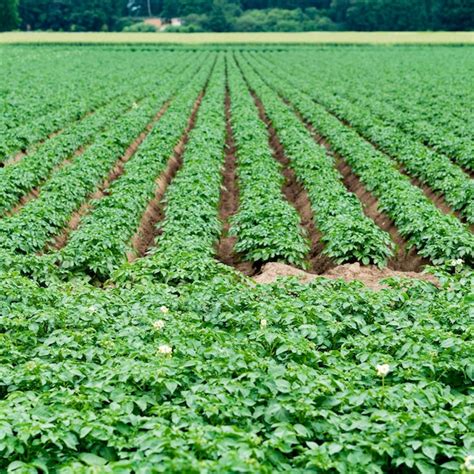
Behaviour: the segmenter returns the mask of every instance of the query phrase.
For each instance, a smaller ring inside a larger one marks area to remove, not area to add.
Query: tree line
[[[474,30],[474,0],[468,0],[0,0],[0,31],[15,29],[69,31],[119,31],[141,27],[139,21],[145,17],[154,16],[167,19],[178,17],[183,19],[183,25],[170,28],[179,31],[307,31],[330,30],[370,31],[431,30]]]

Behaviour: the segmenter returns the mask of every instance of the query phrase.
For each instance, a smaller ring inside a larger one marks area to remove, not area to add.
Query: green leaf
[[[107,460],[95,454],[91,453],[82,453],[77,457],[86,464],[92,466],[102,466],[106,464]]]

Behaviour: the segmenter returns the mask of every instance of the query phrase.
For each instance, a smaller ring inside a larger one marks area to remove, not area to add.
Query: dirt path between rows
[[[241,260],[234,250],[237,239],[237,237],[229,235],[231,217],[237,213],[239,206],[239,193],[237,171],[237,167],[236,146],[232,127],[231,116],[231,101],[228,86],[226,83],[225,108],[226,129],[225,154],[224,166],[222,172],[222,184],[219,208],[219,216],[222,223],[222,232],[221,237],[216,247],[216,256],[219,261],[227,265],[232,266],[238,269],[243,273],[247,275],[253,274],[254,270],[251,262],[241,262]]]

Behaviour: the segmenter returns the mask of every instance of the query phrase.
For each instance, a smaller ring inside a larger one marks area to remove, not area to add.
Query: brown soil
[[[154,242],[160,231],[157,227],[157,223],[164,219],[164,207],[163,198],[167,188],[182,165],[184,152],[189,135],[195,124],[198,111],[205,93],[204,89],[199,95],[193,107],[187,126],[174,150],[173,154],[168,161],[166,168],[156,181],[155,194],[152,200],[148,204],[146,209],[142,216],[137,231],[131,240],[131,244],[133,251],[127,254],[127,258],[129,262],[133,262],[136,258],[145,256],[149,248],[153,246]]]
[[[224,166],[222,170],[222,183],[219,207],[219,215],[220,219],[223,224],[221,237],[216,247],[216,256],[219,261],[227,265],[237,268],[243,273],[247,275],[255,274],[256,270],[251,262],[245,262],[241,261],[241,257],[235,253],[234,247],[238,237],[229,235],[230,225],[230,218],[238,212],[239,204],[239,192],[238,185],[236,148],[231,121],[231,101],[228,88],[226,85],[225,108],[226,128],[225,157]]]
[[[265,124],[267,128],[269,136],[269,143],[274,157],[282,166],[282,173],[285,178],[285,182],[282,191],[286,198],[295,208],[300,216],[300,221],[303,228],[310,241],[311,247],[309,261],[311,270],[317,273],[322,273],[335,265],[327,256],[322,253],[324,247],[321,239],[322,235],[315,225],[310,201],[307,192],[297,178],[290,166],[290,161],[284,153],[283,147],[270,120],[266,114],[263,104],[252,89],[251,93],[258,109],[260,118]]]
[[[439,282],[433,275],[421,273],[395,271],[388,269],[382,269],[372,266],[362,266],[358,263],[341,265],[331,269],[322,275],[311,274],[299,269],[284,264],[271,262],[264,265],[261,273],[253,278],[258,284],[266,284],[273,283],[278,278],[292,276],[297,277],[301,283],[308,283],[317,278],[342,279],[348,282],[357,280],[362,282],[367,287],[374,290],[378,290],[388,287],[383,284],[379,280],[392,277],[398,277],[422,280],[432,283],[439,286]]]
[[[108,194],[108,189],[113,181],[120,177],[123,173],[125,164],[135,153],[152,129],[155,124],[167,110],[171,101],[169,99],[161,108],[147,125],[140,135],[128,147],[123,155],[118,159],[106,178],[95,192],[88,196],[87,201],[81,205],[79,209],[73,213],[68,223],[54,239],[52,244],[48,245],[48,248],[59,250],[63,248],[67,243],[70,233],[78,228],[83,216],[90,212],[92,205],[91,201],[102,198]]]
[[[408,248],[407,241],[401,236],[392,220],[384,213],[378,209],[378,201],[372,193],[368,191],[362,182],[353,172],[351,168],[341,155],[333,151],[328,141],[315,130],[311,123],[302,116],[289,101],[285,100],[285,102],[292,107],[295,113],[306,127],[316,142],[324,146],[329,154],[335,159],[337,168],[343,179],[343,183],[350,192],[354,193],[362,204],[363,210],[366,216],[370,218],[383,230],[389,233],[392,240],[396,245],[395,254],[388,262],[388,267],[392,270],[407,272],[420,272],[423,266],[429,263],[428,260],[418,255],[414,247]]]

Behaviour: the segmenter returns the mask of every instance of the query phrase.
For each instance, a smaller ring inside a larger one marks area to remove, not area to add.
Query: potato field
[[[282,45],[35,44],[0,46],[0,473],[108,473],[427,473],[474,472],[474,49],[470,46],[420,46]]]

